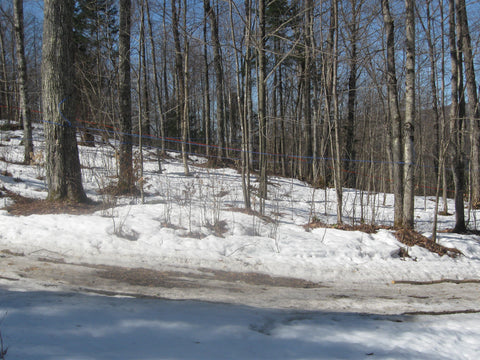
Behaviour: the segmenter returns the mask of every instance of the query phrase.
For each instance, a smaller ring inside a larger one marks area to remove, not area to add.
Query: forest
[[[182,156],[185,176],[189,174],[189,156],[207,156],[209,166],[231,166],[241,171],[244,208],[249,211],[255,205],[263,213],[271,175],[300,179],[317,188],[335,187],[337,200],[337,223],[342,223],[342,190],[347,188],[395,194],[395,228],[414,228],[414,195],[436,195],[436,213],[455,212],[455,232],[466,232],[465,210],[480,207],[480,115],[477,80],[480,22],[478,1],[456,0],[387,1],[357,0],[118,0],[14,0],[0,2],[0,117],[8,127],[19,126],[24,130],[25,163],[30,163],[39,151],[31,143],[32,124],[43,123],[45,138],[45,169],[50,201],[88,201],[82,186],[78,146],[113,146],[119,171],[113,185],[119,195],[142,191],[142,149],[156,151],[160,173],[163,159],[174,151]],[[447,208],[447,198],[455,198],[455,209]]]

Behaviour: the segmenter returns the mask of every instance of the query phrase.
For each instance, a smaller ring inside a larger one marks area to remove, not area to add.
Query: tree
[[[225,146],[224,143],[225,126],[224,93],[224,80],[222,64],[221,46],[219,36],[219,27],[216,14],[210,5],[210,0],[204,0],[204,11],[206,16],[210,19],[211,35],[213,44],[214,54],[213,62],[216,79],[216,103],[217,125],[216,123],[218,148],[217,161],[222,162],[223,151]]]
[[[359,25],[360,21],[359,17],[364,1],[349,0],[350,4],[351,19],[347,25],[349,33],[349,65],[348,90],[347,113],[347,120],[345,128],[345,161],[344,165],[346,173],[346,182],[347,186],[353,188],[356,184],[356,174],[354,171],[353,161],[356,157],[355,140],[356,107],[357,97],[357,89],[358,67],[359,58],[358,53],[358,43],[360,31]]]
[[[409,229],[413,229],[414,225],[414,132],[415,106],[415,11],[413,0],[405,0],[406,14],[406,83],[405,106],[404,137],[404,181],[403,226]]]
[[[12,82],[9,78],[8,66],[7,49],[7,27],[5,26],[8,22],[8,18],[6,12],[3,8],[3,4],[0,4],[1,17],[0,18],[0,57],[1,67],[0,80],[1,88],[0,86],[1,95],[0,100],[2,105],[3,105],[0,109],[0,115],[2,119],[6,119],[9,124],[12,117],[11,114],[12,109],[11,102],[11,98],[10,85]]]
[[[130,59],[131,14],[131,0],[120,0],[120,16],[119,39],[119,95],[120,141],[120,145],[119,158],[120,168],[118,186],[118,190],[123,193],[128,193],[134,191],[134,180],[132,160],[132,139],[131,135],[132,131],[131,110],[131,77],[130,70],[131,66]]]
[[[189,175],[189,169],[187,161],[186,147],[188,118],[188,71],[188,43],[185,34],[184,51],[182,51],[179,29],[179,17],[176,6],[176,0],[171,0],[172,22],[172,30],[174,39],[175,51],[175,67],[177,83],[178,115],[180,122],[182,140],[181,149],[185,175]],[[184,12],[184,19],[186,18],[186,14]],[[185,25],[186,20],[185,19],[184,24]],[[186,13],[186,8],[184,10]]]
[[[80,164],[76,139],[75,118],[75,103],[72,41],[73,37],[72,23],[74,0],[44,0],[44,19],[42,57],[42,93],[43,113],[45,121],[46,161],[46,173],[48,188],[48,200],[66,200],[74,202],[83,202],[87,200],[82,184]]]
[[[23,123],[24,135],[24,161],[26,164],[30,163],[33,151],[32,128],[27,89],[27,65],[25,56],[24,35],[23,0],[14,0],[14,17],[15,37],[18,73],[18,83],[20,102],[20,110]]]
[[[475,75],[474,62],[470,32],[469,30],[465,0],[455,0],[457,16],[458,28],[458,41],[461,41],[464,58],[464,66],[466,83],[468,98],[468,114],[470,122],[471,160],[471,187],[472,191],[471,196],[471,202],[476,208],[480,207],[480,123],[480,113]]]
[[[403,227],[403,185],[402,162],[403,158],[402,153],[402,134],[401,119],[398,101],[398,95],[397,80],[395,66],[395,50],[394,27],[394,22],[390,12],[389,0],[382,0],[382,8],[385,31],[387,39],[387,91],[389,114],[391,124],[392,140],[393,170],[393,183],[395,203],[394,216],[394,227]]]
[[[451,85],[450,130],[452,138],[451,145],[451,154],[453,173],[455,188],[455,223],[454,232],[465,232],[466,228],[464,212],[464,204],[465,182],[464,172],[465,170],[464,157],[462,149],[463,143],[463,108],[460,103],[461,85],[460,76],[461,72],[459,72],[462,57],[461,50],[457,47],[456,32],[455,5],[454,0],[449,0],[449,39],[451,72]]]
[[[259,173],[260,171],[259,182],[260,212],[263,214],[265,209],[265,201],[267,197],[267,177],[266,170],[267,166],[266,151],[266,143],[267,139],[266,128],[266,117],[267,113],[266,108],[266,18],[265,14],[266,8],[266,0],[260,0],[258,3],[258,10],[259,24],[257,43],[258,68],[257,73],[258,73],[257,86],[258,98],[259,136]]]
[[[157,147],[157,152],[159,168],[158,170],[160,174],[162,171],[161,159],[161,155],[165,153],[165,142],[164,109],[160,87],[160,81],[158,76],[157,65],[157,59],[154,39],[152,22],[149,3],[149,0],[144,0],[146,8],[145,10],[146,12],[149,30],[149,35],[151,51],[151,55],[153,67],[154,82],[155,90],[155,99],[158,106],[160,110],[160,118],[158,122],[158,115],[156,115],[156,124],[157,136],[160,136],[161,140],[161,147]]]

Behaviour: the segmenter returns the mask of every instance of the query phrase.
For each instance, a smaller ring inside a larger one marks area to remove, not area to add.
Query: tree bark
[[[465,0],[455,0],[457,13],[457,19],[460,32],[458,36],[462,44],[462,49],[464,57],[464,67],[468,99],[468,113],[470,125],[471,157],[471,187],[472,191],[471,196],[471,203],[476,208],[480,207],[480,123],[480,111],[478,102],[478,98],[471,39],[469,30]]]
[[[334,142],[335,149],[331,152],[335,154],[334,167],[334,180],[336,192],[336,197],[337,203],[336,207],[337,213],[337,224],[342,224],[343,222],[342,218],[343,208],[343,186],[341,170],[341,157],[340,142],[339,109],[337,85],[338,61],[338,0],[332,0],[332,6],[331,11],[333,12],[334,26],[335,32],[332,55],[332,100],[333,110],[334,128],[335,144]]]
[[[224,85],[222,63],[221,46],[219,36],[219,28],[216,14],[210,5],[210,0],[204,0],[204,8],[205,14],[209,16],[211,29],[211,36],[213,44],[213,49],[214,55],[213,62],[216,80],[216,85],[215,89],[216,97],[216,109],[217,127],[216,125],[217,133],[217,143],[218,147],[217,156],[217,161],[222,162],[223,158],[225,145],[224,141],[225,133],[224,88],[223,90]]]
[[[2,119],[6,119],[8,124],[10,121],[10,110],[11,110],[9,97],[8,84],[7,59],[5,45],[5,41],[4,28],[0,24],[0,56],[2,76],[1,77],[1,90],[2,94],[1,95],[0,100],[4,106],[0,110],[0,114]]]
[[[80,165],[76,137],[75,120],[75,105],[72,38],[73,37],[72,22],[74,4],[73,0],[44,0],[44,21],[42,55],[42,94],[43,114],[45,122],[46,162],[46,173],[48,188],[48,200],[66,200],[74,202],[82,202],[87,200],[82,184]]]
[[[15,38],[17,62],[18,74],[18,84],[20,103],[20,109],[21,117],[23,122],[24,136],[23,140],[24,144],[24,162],[29,165],[33,152],[32,128],[31,119],[31,115],[29,109],[29,105],[27,87],[27,65],[25,56],[24,35],[24,25],[23,4],[23,0],[14,0],[14,18]]]
[[[119,102],[120,134],[119,165],[120,169],[118,185],[119,192],[128,193],[134,191],[134,179],[132,159],[132,143],[131,96],[131,76],[130,72],[131,68],[130,55],[131,17],[131,0],[120,0],[120,16],[119,39]]]
[[[165,116],[164,111],[163,100],[161,94],[160,85],[160,81],[158,75],[157,63],[157,59],[153,34],[153,28],[152,24],[150,11],[149,0],[144,0],[146,8],[147,19],[149,30],[149,37],[151,49],[151,53],[153,68],[154,79],[155,93],[156,101],[158,105],[160,114],[157,116],[156,114],[156,126],[157,136],[160,136],[160,141],[161,145],[156,144],[157,148],[158,164],[159,168],[158,171],[162,174],[161,155],[164,155],[165,149],[165,122],[164,120]],[[160,120],[158,123],[158,119]]]
[[[406,79],[405,110],[404,133],[404,193],[403,216],[403,226],[409,229],[413,229],[414,225],[414,165],[415,161],[414,154],[414,130],[415,108],[415,9],[413,0],[405,0],[406,14]]]
[[[465,177],[464,176],[465,167],[462,150],[462,120],[461,107],[459,103],[459,64],[461,61],[461,53],[457,47],[456,35],[455,5],[454,0],[449,0],[449,39],[451,70],[451,96],[450,119],[450,130],[452,138],[451,145],[451,152],[453,173],[455,188],[455,223],[454,232],[465,232],[466,228],[464,210]]]
[[[387,83],[388,103],[390,118],[392,133],[392,147],[393,169],[393,184],[395,204],[394,215],[394,227],[398,228],[403,226],[403,172],[402,159],[403,161],[402,150],[402,131],[401,120],[398,101],[398,96],[396,72],[395,67],[395,51],[394,28],[394,22],[390,12],[389,0],[382,0],[382,9],[386,36],[387,38]]]
[[[204,69],[203,110],[203,120],[204,135],[206,147],[206,155],[208,159],[210,156],[210,147],[211,139],[210,135],[211,121],[210,90],[209,62],[207,40],[208,42],[207,29],[207,21],[208,15],[209,14],[205,13],[205,17],[203,27],[203,34],[204,38],[203,51]],[[206,8],[204,11],[206,12]]]
[[[345,135],[345,159],[344,166],[346,173],[346,177],[345,182],[347,187],[353,188],[356,184],[356,174],[354,171],[354,165],[353,161],[356,157],[355,140],[356,105],[357,91],[357,70],[358,56],[357,45],[359,33],[359,22],[358,15],[361,11],[362,1],[358,5],[357,0],[350,0],[352,12],[352,20],[348,26],[350,34],[350,46],[349,67],[348,91],[347,114],[347,119]]]
[[[259,182],[260,213],[264,214],[265,208],[265,201],[267,197],[267,177],[266,170],[267,166],[266,155],[266,143],[267,139],[266,128],[266,53],[266,0],[259,0],[258,5],[259,28],[258,33],[258,45],[257,49],[258,57],[258,90],[258,100],[259,134],[259,173],[260,171]]]

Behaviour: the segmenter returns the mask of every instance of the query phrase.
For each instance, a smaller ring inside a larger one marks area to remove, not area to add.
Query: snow
[[[477,359],[480,354],[478,339],[480,335],[479,316],[469,314],[437,316],[391,316],[333,313],[268,310],[222,304],[102,297],[77,294],[38,292],[2,292],[0,311],[7,313],[1,325],[4,340],[9,346],[7,359],[106,359],[310,359]]]
[[[181,161],[173,157],[163,162],[164,173],[159,174],[154,152],[147,150],[145,156],[145,205],[137,198],[119,198],[99,194],[98,189],[107,186],[116,173],[115,157],[110,147],[80,148],[84,186],[90,199],[115,205],[88,215],[46,215],[12,216],[5,210],[0,210],[0,250],[24,254],[28,257],[47,257],[71,263],[101,264],[154,269],[182,268],[193,270],[200,268],[230,271],[264,273],[274,276],[286,276],[322,283],[357,284],[378,284],[404,280],[415,281],[480,279],[480,237],[439,232],[438,243],[461,250],[464,255],[456,258],[443,257],[416,246],[407,249],[411,258],[400,259],[396,254],[404,245],[398,242],[390,230],[381,230],[374,234],[318,228],[307,231],[304,226],[313,218],[332,224],[336,222],[334,190],[313,190],[302,181],[272,177],[267,204],[267,214],[272,221],[238,211],[243,205],[239,174],[234,169],[209,169],[198,166],[203,160],[200,156],[192,159],[192,176],[184,177]],[[212,303],[104,297],[73,293],[53,292],[27,281],[15,285],[0,277],[0,330],[9,349],[7,359],[318,359],[348,359],[371,358],[394,359],[477,359],[479,355],[480,315],[411,316],[369,315],[315,311],[294,311]],[[35,146],[38,165],[22,166],[21,132],[2,132],[0,143],[0,185],[23,196],[41,199],[46,197],[42,153],[41,131],[35,131]],[[343,197],[346,223],[373,222],[391,226],[393,219],[393,197],[389,194],[369,193],[346,189]],[[434,201],[431,197],[417,197],[415,207],[416,229],[427,236],[431,235]],[[439,230],[453,228],[454,216],[439,216]],[[471,211],[471,226],[475,227],[479,211]],[[1,206],[11,204],[12,200],[4,196]],[[8,265],[0,275],[9,277]],[[453,202],[448,202],[449,209],[453,212]],[[379,312],[387,305],[378,304]]]

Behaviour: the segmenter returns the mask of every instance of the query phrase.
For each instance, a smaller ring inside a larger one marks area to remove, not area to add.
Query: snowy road
[[[413,316],[371,315],[253,308],[245,306],[188,301],[121,298],[41,291],[25,292],[7,292],[0,289],[0,312],[4,314],[1,327],[4,343],[8,348],[6,359],[39,360],[100,360],[123,359],[150,360],[210,360],[215,359],[246,360],[265,360],[380,359],[475,360],[479,358],[480,314],[461,314],[441,316]]]
[[[0,284],[10,289],[49,290],[166,299],[197,300],[267,308],[381,314],[403,314],[480,312],[480,285],[478,281],[423,283],[412,284],[397,282],[352,282],[344,281],[314,283],[299,279],[276,277],[255,273],[237,273],[206,269],[170,268],[149,269],[80,264],[69,264],[62,261],[16,254],[2,253],[0,259]]]

